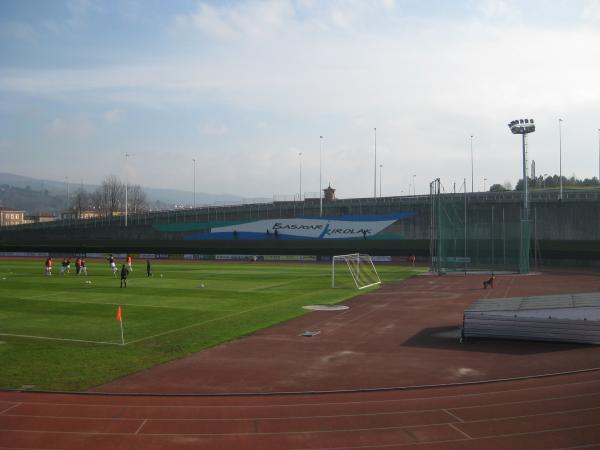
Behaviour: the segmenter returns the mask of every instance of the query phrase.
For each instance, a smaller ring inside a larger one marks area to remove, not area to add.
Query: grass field
[[[357,295],[358,291],[352,287],[349,275],[341,281],[343,288],[330,289],[331,269],[328,264],[260,263],[183,263],[155,262],[153,266],[154,277],[147,278],[141,263],[131,275],[126,289],[119,289],[119,278],[113,277],[105,262],[88,262],[89,276],[61,275],[57,266],[52,277],[43,275],[43,261],[0,260],[0,388],[67,390],[82,390],[169,360],[176,359],[306,313],[301,306],[313,304],[333,304]],[[414,272],[410,269],[392,265],[380,265],[378,269],[383,282],[406,278]],[[121,345],[121,328],[116,316],[118,304],[122,307],[125,345]]]

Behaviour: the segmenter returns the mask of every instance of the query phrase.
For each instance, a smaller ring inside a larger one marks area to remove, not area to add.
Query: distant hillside
[[[59,181],[39,179],[7,173],[0,173],[0,205],[13,209],[24,210],[30,214],[38,212],[57,212],[66,207],[66,199],[67,185],[66,181]],[[172,208],[176,205],[193,205],[193,192],[171,189],[161,189],[142,186],[147,195],[148,202],[152,209],[167,209]],[[243,201],[245,197],[222,194],[211,194],[196,192],[196,202],[198,206],[206,204],[237,202]],[[71,194],[80,189],[91,192],[97,189],[97,185],[74,183],[69,183],[69,190]],[[258,201],[268,201],[268,199],[254,199]]]

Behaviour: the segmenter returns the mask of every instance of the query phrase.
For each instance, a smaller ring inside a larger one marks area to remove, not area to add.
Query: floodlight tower
[[[528,191],[527,168],[527,134],[531,133],[535,131],[534,119],[519,119],[511,121],[508,125],[513,134],[522,134],[522,150],[523,172],[523,204],[522,227],[522,243],[521,247],[522,253],[521,258],[520,273],[529,273],[529,238],[528,215]]]

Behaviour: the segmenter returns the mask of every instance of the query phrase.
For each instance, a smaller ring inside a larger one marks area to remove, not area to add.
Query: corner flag
[[[116,318],[120,323],[121,333],[121,345],[124,345],[123,323],[122,318],[122,314],[121,307],[119,304],[118,307]]]

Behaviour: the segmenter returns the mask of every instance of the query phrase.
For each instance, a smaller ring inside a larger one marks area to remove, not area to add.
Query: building
[[[336,200],[335,192],[336,190],[329,185],[328,188],[324,189],[324,197],[325,201],[331,202]]]
[[[43,212],[35,214],[33,214],[28,216],[27,220],[31,223],[42,223],[55,221],[57,218],[53,213]]]
[[[9,226],[20,225],[24,224],[24,211],[17,211],[6,209],[0,209],[0,227]]]
[[[65,210],[60,213],[61,220],[70,220],[89,219],[96,218],[100,216],[99,212],[95,210],[80,210],[68,209],[70,210]]]

